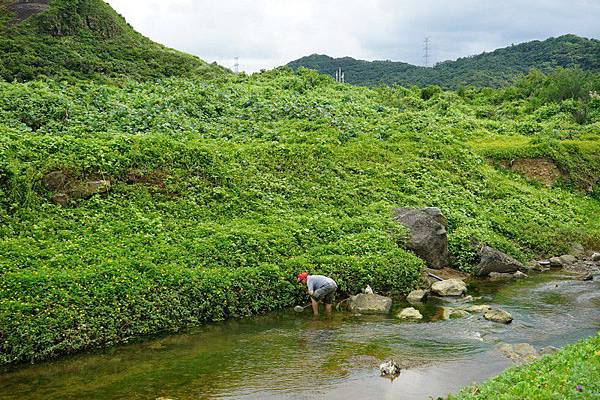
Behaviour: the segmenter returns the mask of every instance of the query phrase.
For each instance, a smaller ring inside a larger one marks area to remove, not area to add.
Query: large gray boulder
[[[430,207],[421,209],[411,208],[397,208],[395,211],[395,220],[410,230],[410,236],[406,247],[412,251],[425,261],[430,268],[437,269],[441,269],[448,266],[448,252],[447,221],[438,208]]]
[[[392,304],[392,299],[388,297],[372,294],[361,293],[350,297],[348,308],[353,312],[363,314],[387,314],[390,312]]]
[[[439,296],[460,296],[466,292],[467,288],[465,283],[459,279],[449,279],[441,281],[435,282],[431,287],[431,292]]]
[[[493,272],[500,273],[512,273],[517,271],[526,269],[524,265],[510,256],[502,252],[488,246],[483,246],[479,251],[480,260],[479,264],[475,267],[475,274],[478,276],[486,276]]]

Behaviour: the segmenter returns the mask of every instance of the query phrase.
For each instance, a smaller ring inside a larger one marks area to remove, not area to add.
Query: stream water
[[[472,303],[502,307],[513,314],[514,321],[508,325],[486,321],[479,313],[460,319],[440,320],[440,306],[458,306],[463,301],[432,298],[418,308],[425,317],[421,322],[400,321],[390,316],[354,316],[349,313],[337,312],[330,318],[314,319],[307,310],[300,314],[287,310],[263,316],[208,325],[186,333],[113,348],[99,353],[74,356],[43,364],[14,368],[0,372],[0,399],[155,399],[161,397],[176,399],[421,399],[446,395],[474,382],[478,382],[497,374],[513,363],[497,349],[499,343],[528,343],[539,349],[546,346],[560,347],[596,333],[600,328],[600,280],[582,282],[565,273],[553,272],[534,276],[524,280],[505,282],[480,281],[469,285],[469,294],[482,297]],[[379,376],[378,364],[391,357],[405,368],[398,378],[392,381]],[[401,301],[394,305],[397,310],[408,305]]]

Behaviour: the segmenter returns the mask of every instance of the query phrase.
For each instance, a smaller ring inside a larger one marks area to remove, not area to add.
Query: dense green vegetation
[[[452,265],[468,272],[476,255],[469,242],[474,237],[522,259],[567,251],[573,242],[600,248],[600,159],[600,99],[592,91],[598,89],[598,78],[579,71],[559,70],[548,76],[534,72],[514,87],[499,90],[470,88],[448,93],[434,86],[423,89],[394,87],[363,88],[337,84],[329,77],[304,69],[295,72],[284,68],[247,77],[205,70],[203,62],[151,45],[143,47],[159,65],[156,70],[135,47],[121,46],[130,29],[119,19],[100,32],[122,32],[107,38],[89,32],[90,24],[78,25],[78,15],[112,13],[103,2],[54,0],[49,11],[7,28],[2,45],[33,35],[41,40],[22,52],[41,59],[66,51],[105,53],[97,60],[108,63],[107,69],[82,69],[51,58],[47,65],[22,61],[11,46],[2,47],[2,77],[0,90],[0,364],[37,360],[123,341],[136,336],[285,307],[304,300],[302,288],[293,281],[299,270],[327,273],[338,281],[341,293],[352,293],[369,284],[377,291],[405,292],[416,285],[423,263],[401,247],[405,233],[391,218],[393,207],[438,206],[448,218]],[[494,164],[517,157],[549,159],[561,169],[561,177],[550,188]],[[94,195],[72,195],[70,191],[97,180],[110,181],[110,191]],[[170,60],[165,54],[181,57],[179,67],[166,73]],[[55,13],[68,3],[75,7],[74,21],[68,9]],[[48,184],[53,173],[62,177],[60,184]],[[52,36],[56,29],[76,36]],[[62,193],[64,206],[54,203]],[[35,27],[50,27],[34,35]],[[116,54],[106,50],[114,43]]]
[[[303,297],[300,289],[292,280],[298,269],[330,274],[339,281],[342,292],[355,292],[368,283],[379,291],[405,291],[415,285],[422,262],[401,248],[403,232],[390,219],[395,206],[439,206],[448,217],[453,265],[468,270],[474,255],[468,240],[474,236],[523,260],[531,256],[566,251],[575,240],[589,247],[600,246],[600,205],[591,192],[579,192],[567,176],[550,189],[489,165],[478,149],[501,138],[525,142],[567,168],[572,176],[598,175],[598,163],[581,163],[587,157],[598,157],[598,102],[590,100],[590,121],[581,126],[571,114],[571,99],[540,106],[522,90],[438,92],[423,100],[425,90],[390,88],[367,89],[337,84],[330,78],[305,70],[295,74],[284,69],[248,77],[234,76],[216,84],[190,79],[172,79],[151,83],[130,82],[120,87],[92,83],[71,84],[48,81],[0,84],[0,187],[2,200],[0,234],[0,315],[2,362],[33,360],[121,341],[133,336],[292,305]],[[55,193],[43,184],[44,175],[60,169],[71,182],[102,178],[113,182],[110,193],[72,201],[63,208],[49,201]],[[522,130],[552,106],[553,116],[543,118],[534,132]]]
[[[19,23],[15,14],[9,10],[13,0],[0,0],[0,77],[7,81],[24,81],[46,77],[62,80],[91,79],[104,82],[112,81],[116,78],[143,80],[162,78],[172,76],[201,76],[207,79],[214,79],[224,75],[224,69],[215,65],[210,65],[196,57],[173,50],[153,42],[136,32],[108,4],[100,0],[51,0],[47,11],[30,17]]]
[[[479,385],[464,389],[457,396],[450,396],[449,400],[477,400],[529,399],[533,400],[552,399],[595,399],[600,397],[600,335],[567,347],[556,354],[544,358],[536,362],[524,366],[511,368],[499,376]]]
[[[433,68],[421,67],[401,62],[383,61],[370,61],[357,60],[350,57],[338,58],[315,54],[291,62],[287,65],[293,68],[305,67],[333,76],[338,68],[344,69],[346,82],[363,86],[375,86],[380,84],[408,86],[416,85],[421,87],[431,85],[457,89],[463,86],[473,85],[479,87],[498,87],[513,84],[520,77],[535,68],[547,74],[558,67],[579,69],[596,72],[600,71],[600,40],[582,38],[574,35],[565,35],[557,38],[551,38],[544,41],[535,41],[514,45],[491,52],[436,64]]]

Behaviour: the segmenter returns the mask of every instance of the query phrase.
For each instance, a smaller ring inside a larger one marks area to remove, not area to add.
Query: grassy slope
[[[397,84],[403,86],[416,86],[439,85],[446,88],[456,88],[467,85],[474,85],[480,87],[497,87],[513,84],[518,78],[534,68],[548,72],[557,67],[578,68],[588,71],[600,71],[600,40],[577,37],[573,35],[566,35],[556,38],[551,38],[544,41],[535,41],[519,44],[474,56],[460,58],[454,61],[446,61],[438,64],[431,69],[401,62],[381,61],[369,62],[348,57],[335,59],[325,55],[311,55],[291,62],[287,65],[293,68],[306,67],[334,77],[336,70],[341,67],[345,72],[346,82],[357,85],[372,86],[380,84]]]
[[[0,0],[0,77],[7,81],[25,81],[42,77],[48,77],[60,80],[89,79],[106,82],[129,78],[139,80],[157,79],[172,76],[202,76],[208,79],[216,79],[225,74],[225,70],[215,65],[210,65],[196,57],[168,48],[153,42],[133,30],[124,19],[102,0],[51,0],[49,10],[16,24],[13,17],[6,7],[12,0]]]
[[[556,354],[544,357],[543,359],[524,366],[511,368],[500,375],[482,384],[464,389],[458,395],[449,396],[449,400],[498,400],[521,399],[535,400],[556,399],[595,399],[600,398],[600,335],[567,347]]]
[[[200,322],[250,314],[288,306],[303,298],[299,287],[291,283],[295,272],[306,269],[331,274],[337,279],[343,292],[355,292],[368,283],[378,291],[405,291],[415,284],[421,264],[413,255],[401,249],[402,233],[391,221],[391,208],[399,206],[438,206],[449,219],[450,248],[454,265],[468,270],[475,255],[467,245],[472,235],[520,258],[566,251],[575,240],[591,247],[600,245],[600,203],[568,187],[542,188],[514,174],[496,170],[465,143],[475,138],[505,136],[529,118],[519,101],[502,103],[505,112],[492,115],[484,112],[496,102],[493,93],[479,92],[463,97],[451,92],[439,93],[424,102],[420,90],[355,88],[305,70],[297,75],[284,70],[208,84],[200,80],[176,79],[152,83],[129,83],[121,88],[93,83],[72,84],[47,82],[0,84],[0,187],[2,200],[0,234],[0,341],[2,362],[33,360],[122,341],[130,337]],[[75,201],[65,209],[50,203],[51,192],[41,182],[45,172],[67,170],[72,179],[107,177],[114,182],[110,194]],[[576,124],[568,112],[542,124],[546,130],[568,129],[574,141],[591,126]],[[134,183],[127,176],[134,172],[148,179]]]

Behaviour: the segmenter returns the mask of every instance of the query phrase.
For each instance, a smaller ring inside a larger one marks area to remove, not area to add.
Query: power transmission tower
[[[424,41],[424,49],[423,47],[424,53],[424,57],[423,55],[424,61],[424,66],[427,67],[429,66],[430,52],[430,37],[426,37]]]
[[[239,57],[235,57],[234,72],[237,74],[239,74]]]

